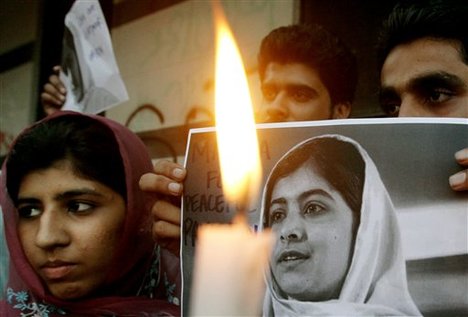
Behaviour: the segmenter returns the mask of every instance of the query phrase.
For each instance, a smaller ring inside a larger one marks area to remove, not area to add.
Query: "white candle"
[[[195,273],[193,281],[190,316],[258,316],[261,312],[261,305],[265,288],[263,273],[268,264],[272,241],[271,232],[264,232],[257,234],[253,233],[244,222],[238,222],[231,225],[207,225],[201,226],[198,232],[198,238],[195,262]]]
[[[252,233],[247,223],[245,211],[249,204],[249,196],[258,195],[261,176],[261,166],[253,112],[250,95],[241,57],[219,3],[214,6],[217,38],[215,94],[217,138],[224,196],[227,202],[243,206],[244,214],[238,215],[232,225],[203,225],[199,228],[195,253],[194,275],[191,292],[190,311],[191,316],[255,316],[261,312],[261,305],[265,290],[264,275],[273,243],[273,238],[271,232]]]

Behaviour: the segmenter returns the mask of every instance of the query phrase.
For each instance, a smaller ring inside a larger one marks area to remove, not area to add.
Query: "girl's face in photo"
[[[277,238],[270,265],[274,277],[282,291],[292,298],[305,301],[320,301],[338,297],[352,257],[353,243],[353,213],[338,191],[333,188],[327,181],[320,176],[308,165],[303,165],[292,173],[283,178],[278,179],[272,191],[271,200],[269,204],[269,223]]]
[[[126,209],[125,202],[121,195],[99,182],[84,178],[75,174],[67,161],[61,161],[44,170],[33,171],[25,176],[19,189],[17,210],[19,214],[18,231],[24,252],[32,267],[55,297],[67,300],[80,298],[88,295],[102,286],[111,267],[115,265],[113,256],[118,245],[125,217]]]

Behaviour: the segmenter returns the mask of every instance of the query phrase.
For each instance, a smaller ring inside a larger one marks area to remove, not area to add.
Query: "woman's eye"
[[[284,211],[282,210],[272,210],[270,214],[270,224],[273,224],[281,222],[286,216]]]
[[[325,207],[319,204],[315,203],[310,203],[312,204],[308,204],[305,209],[304,212],[305,215],[312,215],[321,213],[325,211]]]
[[[36,206],[21,206],[19,207],[18,208],[18,213],[20,218],[31,218],[39,215],[41,212],[40,208]]]
[[[94,207],[92,204],[88,203],[72,201],[68,203],[67,210],[68,212],[77,213],[83,213],[89,211]]]

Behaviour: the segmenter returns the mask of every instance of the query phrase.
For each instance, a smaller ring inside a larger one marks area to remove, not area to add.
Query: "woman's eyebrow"
[[[304,192],[299,195],[299,199],[303,200],[307,198],[309,196],[316,195],[320,195],[325,197],[329,199],[333,199],[333,197],[326,191],[322,189],[315,189],[315,188]]]
[[[313,188],[315,189],[311,189],[304,192],[299,195],[299,199],[302,200],[306,199],[308,196],[315,195],[320,195],[325,197],[329,199],[333,199],[333,197],[326,191],[322,189],[317,189]],[[284,204],[286,203],[286,199],[282,197],[281,197],[279,198],[278,198],[271,200],[270,205],[277,204]]]
[[[17,207],[22,204],[36,204],[40,203],[40,200],[36,198],[30,197],[18,197],[18,198],[15,204],[15,207]]]
[[[286,199],[282,197],[278,198],[277,198],[273,200],[271,200],[270,205],[277,204],[284,204],[286,203]]]
[[[64,200],[65,200],[79,196],[88,195],[99,197],[101,197],[104,195],[99,192],[93,189],[85,188],[81,188],[79,189],[68,190],[66,191],[58,194],[54,196],[54,199],[59,201]]]
[[[56,194],[54,197],[54,200],[59,201],[64,201],[73,198],[85,195],[89,195],[97,197],[104,197],[103,194],[95,190],[87,188],[83,188],[79,189],[68,190],[64,192]],[[33,196],[32,197],[24,196],[19,196],[15,204],[15,206],[22,204],[36,204],[41,203],[41,199],[37,198]]]

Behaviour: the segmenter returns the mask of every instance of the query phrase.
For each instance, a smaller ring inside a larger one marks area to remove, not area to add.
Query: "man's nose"
[[[413,98],[407,97],[402,99],[399,110],[398,115],[400,117],[413,117],[424,116],[421,112],[421,108],[417,101]]]
[[[265,105],[266,113],[266,122],[281,122],[286,121],[289,115],[289,110],[287,104],[287,99],[285,95],[281,93],[279,93],[275,98],[273,101],[269,102]]]

